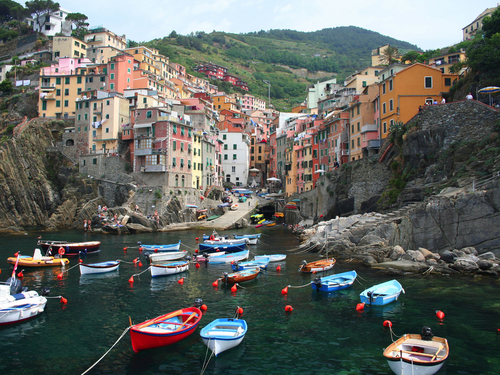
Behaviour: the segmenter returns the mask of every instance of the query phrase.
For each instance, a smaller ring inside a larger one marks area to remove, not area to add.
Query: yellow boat
[[[263,219],[259,221],[258,224],[262,224],[265,220],[266,219]]]
[[[278,218],[279,217],[284,217],[284,213],[280,212],[277,212],[273,215]]]
[[[69,264],[69,259],[65,258],[58,258],[51,256],[42,256],[40,249],[36,248],[33,256],[19,256],[18,267],[42,267],[59,266],[63,266]],[[16,257],[9,257],[6,261],[10,264],[15,265],[18,258]]]
[[[266,225],[269,227],[274,226],[276,225],[275,221],[274,223],[270,223]]]
[[[206,218],[206,215],[202,215],[198,217],[198,220],[201,220]]]

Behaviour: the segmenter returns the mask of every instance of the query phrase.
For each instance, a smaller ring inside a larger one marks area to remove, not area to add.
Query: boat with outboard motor
[[[314,279],[311,283],[312,289],[315,290],[327,292],[330,292],[347,288],[353,284],[356,279],[357,275],[356,271],[352,270],[354,271],[350,271],[323,277],[319,277]]]
[[[57,254],[64,256],[77,256],[81,254],[85,255],[99,252],[101,243],[100,241],[74,242],[61,241],[51,240],[43,240],[39,239],[37,243],[42,249],[45,253],[45,255],[50,256]]]
[[[398,281],[394,279],[380,284],[375,285],[365,290],[360,294],[360,298],[361,302],[371,305],[380,306],[385,305],[397,300],[401,292],[405,293],[405,292],[402,286]]]
[[[55,256],[42,256],[40,248],[35,248],[33,256],[25,256],[19,254],[19,259],[17,256],[7,258],[7,263],[14,265],[17,261],[19,266],[24,267],[44,267],[63,266],[69,264],[69,259],[63,258],[59,255]]]

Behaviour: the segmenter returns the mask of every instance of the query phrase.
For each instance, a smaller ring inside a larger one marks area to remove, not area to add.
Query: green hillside
[[[387,43],[398,48],[401,54],[411,50],[419,50],[417,46],[385,36],[375,32],[352,26],[325,29],[313,32],[302,32],[290,30],[274,30],[254,32],[245,34],[233,34],[215,31],[211,33],[197,32],[187,36],[178,35],[174,30],[169,37],[153,40],[144,44],[157,48],[163,54],[170,57],[171,61],[184,65],[190,74],[201,77],[205,76],[194,71],[196,65],[203,62],[211,62],[227,67],[230,74],[237,76],[248,83],[251,94],[267,100],[268,94],[268,87],[262,80],[271,81],[271,101],[278,110],[288,110],[305,100],[307,85],[337,76],[337,83],[355,71],[371,65],[371,51]],[[215,81],[221,90],[229,92],[237,90],[227,83]],[[308,74],[296,75],[290,69],[307,69]]]

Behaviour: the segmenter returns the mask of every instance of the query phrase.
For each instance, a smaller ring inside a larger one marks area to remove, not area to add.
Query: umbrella
[[[500,92],[500,87],[496,86],[488,86],[490,87],[485,87],[477,91],[480,93],[487,94],[489,94],[489,104],[492,105],[491,97],[491,93],[492,94]]]
[[[253,168],[249,169],[249,172],[260,172],[260,170],[256,168]]]
[[[268,177],[267,181],[282,181],[280,179],[273,177],[269,178]]]
[[[315,173],[322,173],[326,172],[326,171],[322,169],[319,169],[314,172]]]

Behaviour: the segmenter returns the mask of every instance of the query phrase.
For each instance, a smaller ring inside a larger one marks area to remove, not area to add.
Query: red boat
[[[252,268],[232,273],[224,273],[223,278],[222,276],[222,281],[227,284],[231,284],[243,282],[248,281],[255,279],[258,275],[260,271],[259,267],[255,267],[257,268]]]
[[[134,352],[173,344],[185,338],[193,333],[196,329],[202,317],[202,313],[198,307],[189,307],[166,314],[153,319],[148,320],[142,323],[131,326],[130,331],[132,346]]]
[[[38,240],[37,244],[42,248],[46,255],[52,256],[58,254],[65,257],[70,256],[77,256],[81,254],[88,254],[95,253],[100,251],[100,241],[94,241],[80,242],[72,243],[64,241],[44,240]]]

